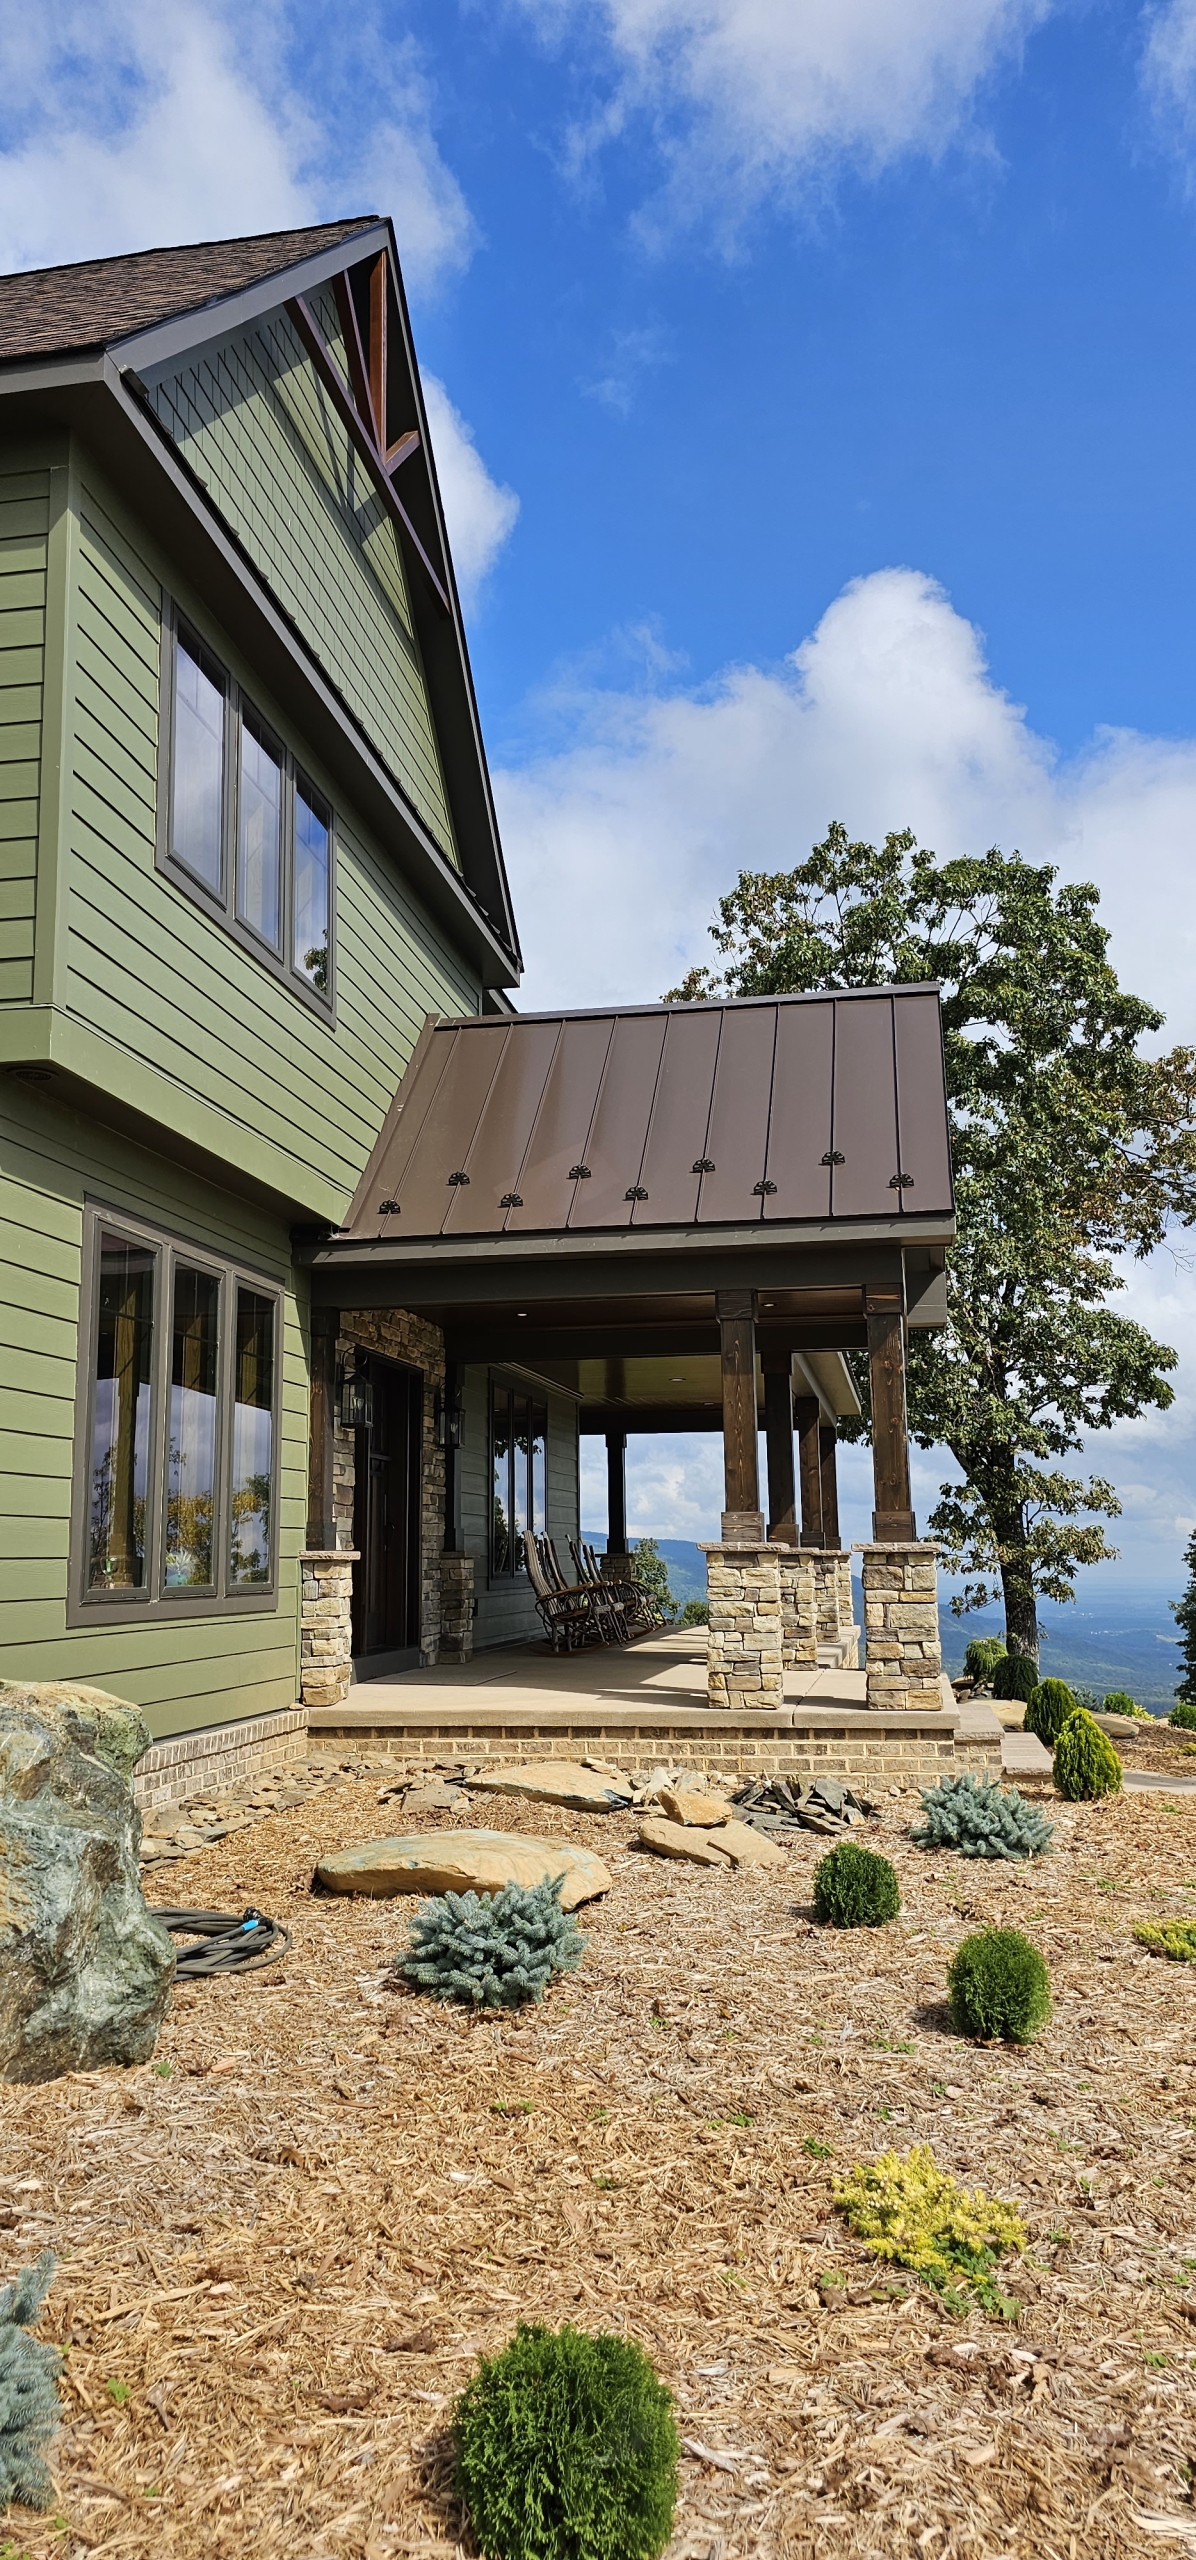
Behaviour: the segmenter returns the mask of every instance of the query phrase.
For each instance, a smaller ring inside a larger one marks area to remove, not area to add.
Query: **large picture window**
[[[269,967],[319,1007],[330,1008],[333,994],[333,819],[330,807],[231,676],[182,620],[168,617],[164,640],[162,813],[160,865]]]
[[[73,1608],[177,1613],[274,1599],[277,1555],[277,1392],[281,1298],[269,1285],[231,1264],[115,1215],[93,1210],[88,1219],[85,1287],[88,1292],[80,1374],[78,1565]]]
[[[496,1379],[491,1386],[492,1505],[490,1570],[492,1579],[512,1577],[524,1571],[523,1538],[528,1528],[542,1534],[546,1528],[546,1465],[547,1411],[545,1403]]]

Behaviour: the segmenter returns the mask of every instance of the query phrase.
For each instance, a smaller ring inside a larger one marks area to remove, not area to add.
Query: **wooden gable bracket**
[[[305,297],[297,295],[287,302],[286,310],[342,422],[362,458],[387,511],[412,548],[443,611],[451,612],[449,595],[394,486],[392,474],[420,447],[419,430],[407,431],[386,451],[386,391],[388,379],[387,262],[384,253],[375,262],[370,275],[370,325],[368,354],[363,346],[347,269],[334,279],[334,291],[346,345],[351,380],[346,383]]]

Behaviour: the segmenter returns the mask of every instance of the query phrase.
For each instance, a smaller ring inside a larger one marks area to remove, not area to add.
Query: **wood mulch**
[[[178,1992],[151,2065],[0,2091],[0,2213],[7,2271],[50,2244],[60,2261],[43,2332],[69,2344],[56,2505],[47,2519],[9,2510],[6,2554],[358,2560],[474,2551],[451,2486],[450,2409],[478,2354],[503,2344],[519,2317],[619,2329],[641,2341],[677,2395],[686,2452],[673,2560],[1025,2554],[1065,2560],[1196,2547],[1196,2146],[1192,2058],[1196,1972],[1146,1956],[1131,1936],[1135,1918],[1196,1909],[1196,1798],[1139,1795],[1058,1811],[1057,1852],[1034,1868],[970,1865],[908,1845],[913,1799],[887,1800],[881,1837],[901,1872],[904,1911],[886,1930],[831,1934],[810,1923],[814,1839],[776,1872],[695,1871],[632,1851],[633,1822],[479,1798],[469,1820],[580,1841],[608,1858],[614,1890],[585,1913],[586,1961],[538,2010],[475,2021],[394,1985],[387,1968],[406,1935],[404,1905],[312,1896],[314,1854],[403,1827],[372,1779],[280,1812],[169,1870],[170,1899],[228,1909],[252,1900],[294,1930],[293,1955],[272,1975]],[[1010,2275],[1021,2318],[951,2317],[924,2286],[869,2259],[831,2207],[832,2179],[854,2161],[925,2139],[950,2170],[1019,2204],[1032,2244]],[[945,1961],[967,1927],[990,1919],[1022,1926],[1049,1958],[1056,2016],[1033,2050],[977,2049],[950,2036],[943,2007]]]

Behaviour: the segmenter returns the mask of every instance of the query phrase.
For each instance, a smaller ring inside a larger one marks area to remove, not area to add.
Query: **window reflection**
[[[294,969],[322,994],[327,994],[329,983],[330,885],[330,818],[300,778],[295,786],[294,855]]]
[[[152,1250],[102,1230],[99,1242],[99,1285],[93,1394],[88,1573],[89,1589],[140,1589],[146,1572],[146,1527],[152,1377],[154,1258]]]
[[[491,1554],[491,1576],[513,1576],[524,1568],[524,1534],[530,1529],[542,1534],[546,1528],[546,1458],[547,1412],[543,1402],[504,1385],[492,1384],[493,1515]]]
[[[216,1275],[177,1264],[173,1288],[164,1578],[167,1589],[211,1586],[214,1578],[214,1510],[216,1486],[219,1306],[220,1286]]]
[[[239,917],[275,951],[279,948],[281,936],[282,830],[283,778],[281,759],[254,717],[245,710],[241,719],[238,803],[237,874],[237,910]]]
[[[271,1581],[273,1526],[271,1514],[271,1484],[273,1432],[275,1301],[265,1295],[240,1286],[237,1290],[232,1449],[230,1581],[239,1586]]]
[[[511,1504],[510,1471],[511,1467],[510,1400],[508,1391],[495,1389],[493,1405],[493,1503],[492,1526],[492,1572],[498,1576],[511,1571]]]
[[[224,688],[217,669],[199,650],[179,633],[175,656],[175,688],[171,812],[171,852],[200,881],[218,894],[222,883],[225,705]]]

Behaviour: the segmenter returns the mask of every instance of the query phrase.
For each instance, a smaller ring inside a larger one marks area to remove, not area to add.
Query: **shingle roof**
[[[0,277],[0,362],[96,349],[137,330],[208,305],[290,267],[363,231],[379,217],[364,215],[350,220],[241,238],[158,249]]]

